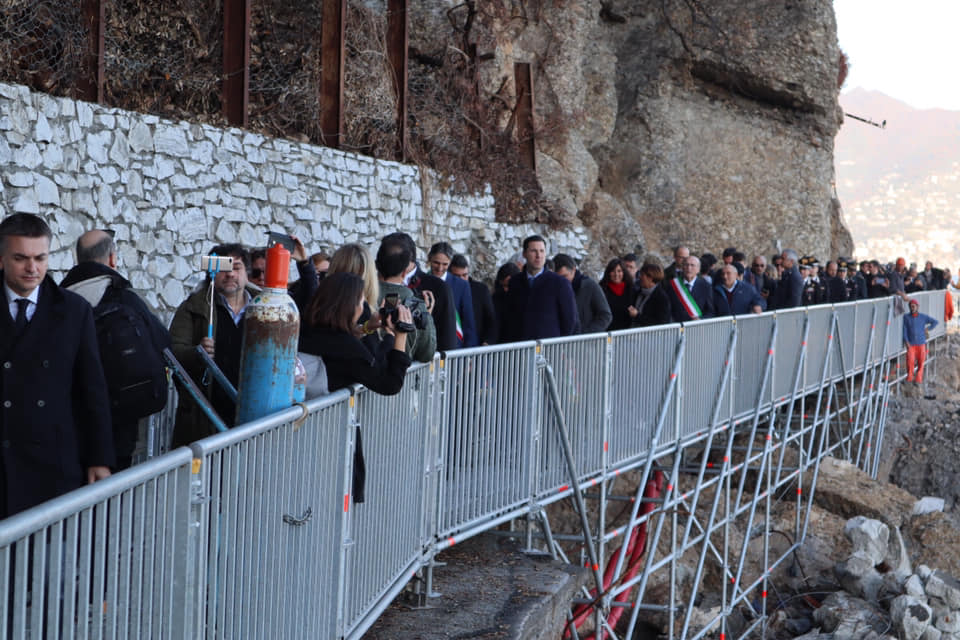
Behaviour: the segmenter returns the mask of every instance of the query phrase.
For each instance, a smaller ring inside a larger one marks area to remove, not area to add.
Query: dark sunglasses
[[[766,265],[755,263],[753,263],[752,266],[754,268],[765,268]]]
[[[263,269],[259,268],[253,268],[250,272],[250,276],[255,279],[259,278],[263,275],[264,271]]]

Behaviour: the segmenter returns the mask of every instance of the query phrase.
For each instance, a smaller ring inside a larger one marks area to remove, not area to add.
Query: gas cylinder
[[[287,275],[289,270],[290,252],[278,244],[266,250],[266,282],[260,293],[251,300],[245,311],[238,393],[236,424],[243,424],[291,406],[294,398],[294,382],[300,323],[299,313],[295,303],[287,291]]]

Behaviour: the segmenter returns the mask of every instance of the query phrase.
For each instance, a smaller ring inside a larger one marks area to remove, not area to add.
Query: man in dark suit
[[[573,288],[578,315],[578,325],[575,333],[586,334],[606,331],[610,324],[613,317],[609,304],[599,284],[581,272],[577,267],[576,261],[567,254],[559,253],[554,256],[555,272],[568,280]]]
[[[803,291],[803,279],[799,272],[798,266],[799,258],[796,252],[792,249],[786,249],[781,253],[782,273],[775,292],[775,309],[782,310],[801,306]]]
[[[457,346],[463,348],[475,347],[478,343],[475,322],[471,288],[467,282],[460,278],[448,277],[448,270],[454,254],[452,246],[446,242],[438,242],[432,246],[428,255],[428,260],[432,275],[444,281],[450,288],[453,294],[453,303],[455,311]]]
[[[763,301],[763,310],[772,310],[773,306],[773,297],[776,287],[776,281],[766,274],[767,264],[766,258],[762,255],[755,255],[753,259],[749,270],[744,273],[743,281],[753,286],[759,293]]]
[[[46,273],[52,232],[42,218],[29,214],[13,214],[0,222],[0,261],[6,304],[0,314],[0,394],[2,398],[0,429],[0,517],[7,517],[84,485],[109,476],[114,461],[109,400],[100,360],[91,306],[78,295],[59,288]]]
[[[945,289],[947,285],[947,280],[944,276],[944,270],[934,267],[932,261],[927,261],[923,272],[919,275],[922,278],[925,290],[940,289]]]
[[[458,343],[456,333],[456,311],[454,306],[452,290],[444,281],[422,270],[416,262],[417,248],[411,236],[402,232],[394,232],[384,237],[383,242],[394,239],[402,240],[406,245],[414,262],[415,268],[407,274],[405,284],[414,291],[415,296],[425,300],[433,318],[436,331],[436,350],[441,351],[448,351],[458,348]]]
[[[826,266],[825,275],[822,279],[826,292],[826,298],[825,302],[832,303],[841,303],[848,301],[848,293],[845,281],[838,275],[838,263],[835,261],[828,261]]]
[[[722,267],[720,274],[720,281],[714,287],[714,306],[717,316],[740,315],[750,313],[762,313],[762,298],[753,286],[738,279],[738,271],[732,263]]]
[[[509,281],[503,315],[500,319],[501,342],[511,342],[571,335],[575,332],[577,324],[577,312],[574,295],[571,285],[564,277],[545,269],[546,255],[546,243],[542,237],[535,235],[526,238],[523,243],[523,253],[526,263],[522,272],[513,276]]]
[[[669,266],[664,269],[664,281],[670,281],[681,275],[683,262],[690,254],[689,248],[681,245],[674,248],[673,256],[675,260]]]
[[[451,275],[463,279],[470,284],[477,338],[479,345],[487,345],[496,344],[498,339],[498,323],[490,291],[486,284],[473,279],[469,277],[470,267],[467,258],[460,254],[456,254],[451,260],[448,270]]]
[[[709,318],[714,316],[713,298],[711,287],[704,278],[699,276],[700,266],[700,259],[694,256],[687,256],[682,263],[682,273],[673,279],[665,282],[664,286],[670,299],[671,314],[674,322],[686,322],[703,318]]]

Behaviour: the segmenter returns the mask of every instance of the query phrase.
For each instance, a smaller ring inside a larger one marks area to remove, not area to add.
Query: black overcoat
[[[91,306],[81,297],[58,287],[48,275],[42,283],[35,313],[21,336],[17,338],[5,295],[0,294],[0,454],[2,461],[0,480],[3,501],[1,517],[11,515],[86,484],[86,468],[93,466],[113,466],[114,460],[108,395],[100,360]]]

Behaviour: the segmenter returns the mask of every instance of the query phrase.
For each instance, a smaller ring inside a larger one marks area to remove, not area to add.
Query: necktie
[[[27,317],[26,313],[30,300],[24,298],[20,298],[16,300],[18,308],[15,320],[15,332],[19,335],[27,325]]]

